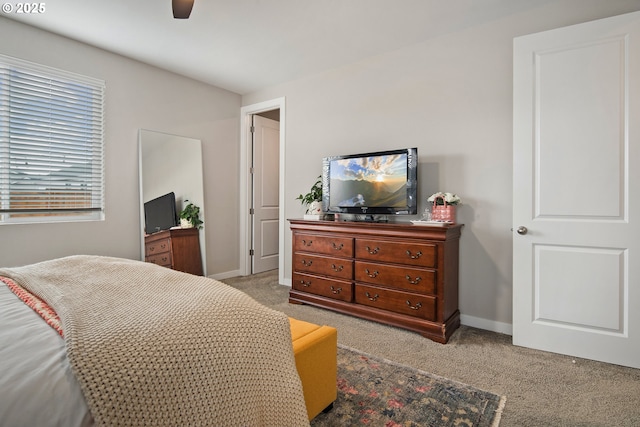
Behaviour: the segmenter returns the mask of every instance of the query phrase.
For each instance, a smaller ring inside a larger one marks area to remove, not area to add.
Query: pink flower
[[[347,383],[344,379],[340,378],[337,382],[338,389],[344,392],[345,393],[353,395],[357,395],[358,393],[357,389]]]
[[[430,390],[431,390],[432,387],[428,386],[419,386],[415,388],[415,391],[418,392],[424,393]]]
[[[396,399],[390,399],[387,403],[388,406],[394,408],[400,408],[404,407],[404,404],[398,400]]]

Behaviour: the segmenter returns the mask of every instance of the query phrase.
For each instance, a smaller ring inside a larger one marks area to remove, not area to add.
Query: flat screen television
[[[367,153],[327,157],[323,159],[323,172],[322,176],[323,194],[322,206],[324,212],[366,215],[410,215],[417,214],[417,167],[418,163],[417,148],[409,148]]]
[[[151,234],[177,226],[179,223],[176,206],[176,201],[174,192],[171,192],[144,203],[145,227],[145,231],[147,234]]]

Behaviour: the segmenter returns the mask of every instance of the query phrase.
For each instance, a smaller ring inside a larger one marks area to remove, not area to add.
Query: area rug
[[[475,388],[351,349],[344,346],[338,346],[338,397],[331,410],[316,417],[311,423],[311,427],[360,426],[408,427],[427,426],[460,426],[497,427],[506,398]]]

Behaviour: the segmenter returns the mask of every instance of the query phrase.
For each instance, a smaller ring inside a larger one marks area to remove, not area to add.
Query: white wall
[[[207,271],[211,274],[238,269],[238,223],[236,211],[239,202],[237,181],[239,156],[239,115],[241,99],[239,95],[186,78],[4,18],[0,17],[0,53],[101,79],[106,80],[105,153],[106,220],[101,222],[13,225],[0,225],[0,266],[15,266],[73,254],[95,254],[140,259],[140,232],[138,162],[138,129],[143,128],[202,140],[203,149],[204,180],[207,245]],[[173,161],[180,162],[179,155]]]
[[[578,23],[640,9],[640,2],[627,0],[559,0],[554,2],[531,2],[528,9],[479,26],[475,26],[311,77],[271,87],[242,97],[243,106],[286,96],[285,210],[287,218],[300,217],[304,211],[294,197],[307,191],[321,171],[320,159],[324,156],[415,146],[419,149],[420,212],[426,207],[426,197],[438,190],[457,192],[465,203],[459,208],[458,221],[465,224],[462,234],[460,258],[460,307],[463,323],[509,333],[512,319],[512,241],[512,39],[517,36]],[[291,234],[286,232],[285,278],[291,282]]]

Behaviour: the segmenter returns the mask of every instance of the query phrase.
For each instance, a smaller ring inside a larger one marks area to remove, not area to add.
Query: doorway
[[[255,242],[256,238],[255,233],[254,180],[253,174],[255,170],[253,165],[257,162],[263,162],[262,155],[259,160],[254,158],[252,127],[255,115],[261,117],[267,116],[272,122],[275,116],[279,124],[278,139],[277,144],[272,142],[268,144],[271,148],[268,155],[271,159],[275,158],[277,162],[277,193],[272,188],[267,197],[272,200],[275,193],[278,201],[274,219],[270,219],[267,234],[277,235],[277,267],[279,271],[279,283],[283,283],[284,267],[284,258],[279,255],[284,253],[284,237],[285,233],[284,220],[284,165],[285,117],[285,98],[280,98],[242,107],[241,112],[240,189],[241,193],[240,208],[240,275],[248,275],[256,272],[254,258],[256,254]],[[268,252],[274,252],[268,249],[274,245],[260,242],[261,247],[267,248]],[[266,258],[274,259],[273,253]],[[260,237],[265,236],[262,232]],[[272,182],[270,186],[276,185]]]
[[[252,194],[250,210],[252,239],[249,254],[251,258],[251,274],[256,274],[278,268],[279,250],[279,119],[279,110],[270,110],[252,116],[251,136],[251,149],[250,190]]]

